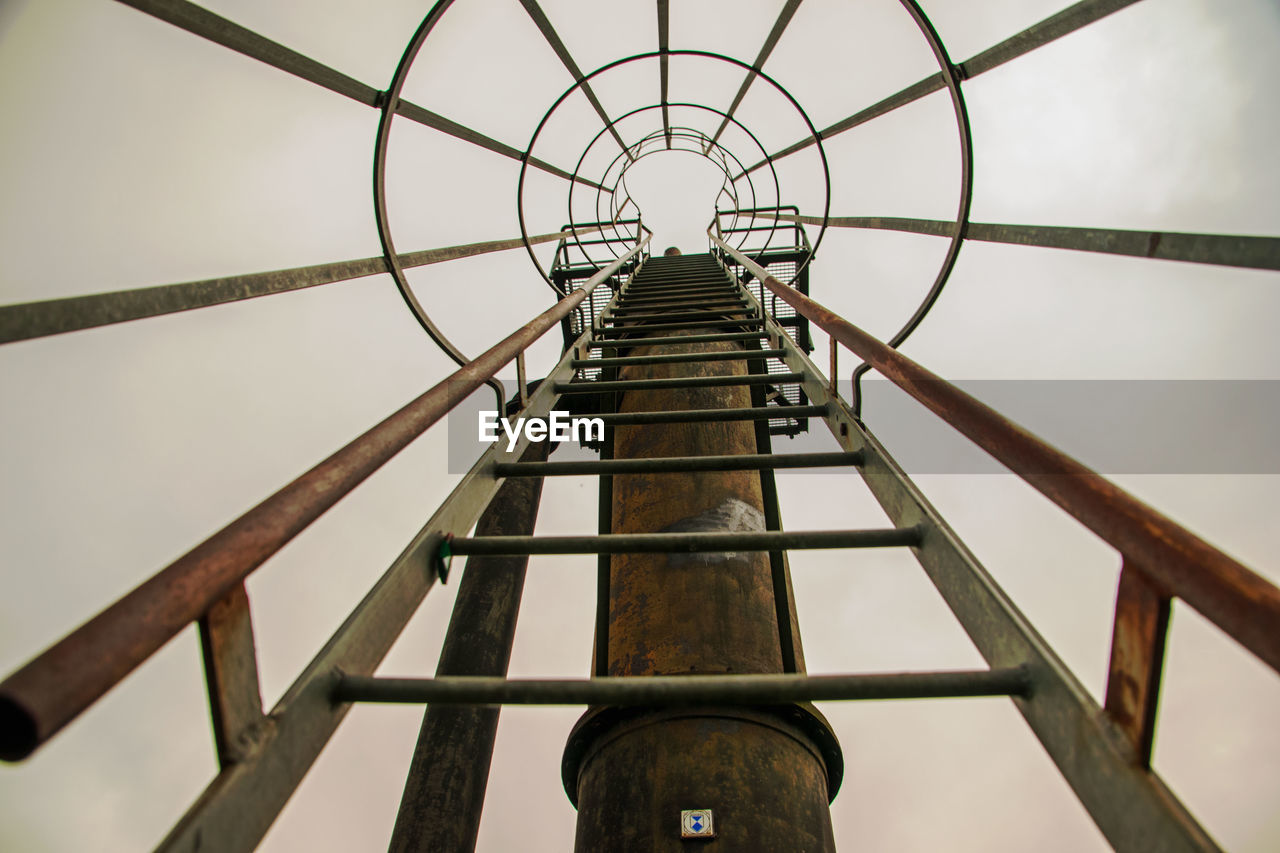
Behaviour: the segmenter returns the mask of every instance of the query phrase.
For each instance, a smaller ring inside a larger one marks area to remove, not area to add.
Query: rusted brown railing
[[[761,280],[762,284],[987,452],[1115,548],[1161,595],[1181,598],[1273,668],[1280,672],[1280,589],[1262,577],[1064,453],[813,300],[782,284],[749,258],[708,232],[712,243]]]
[[[203,617],[267,559],[480,386],[577,307],[594,288],[614,274],[648,245],[648,236],[632,250],[590,278],[584,285],[191,550],[24,666],[0,684],[0,759],[13,760],[25,757],[115,685],[186,626]]]

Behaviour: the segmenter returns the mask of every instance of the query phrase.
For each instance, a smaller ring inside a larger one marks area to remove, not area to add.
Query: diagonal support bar
[[[629,161],[635,162],[629,148],[617,132],[615,125],[596,96],[589,82],[584,81],[584,76],[563,42],[536,0],[520,0],[522,5],[557,56],[573,78],[574,82],[580,84],[581,90]]]
[[[802,0],[787,0],[772,29],[765,41],[719,126],[705,147],[704,153],[709,152],[726,128],[746,94],[791,21]]]

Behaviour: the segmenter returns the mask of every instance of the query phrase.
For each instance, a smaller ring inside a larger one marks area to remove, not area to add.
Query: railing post
[[[1104,709],[1121,730],[1134,750],[1137,763],[1143,767],[1150,767],[1161,675],[1172,601],[1127,557],[1123,563],[1118,586],[1109,670]]]
[[[241,581],[222,599],[211,606],[198,621],[217,755],[222,770],[245,759],[251,754],[264,721],[250,609],[245,586]]]

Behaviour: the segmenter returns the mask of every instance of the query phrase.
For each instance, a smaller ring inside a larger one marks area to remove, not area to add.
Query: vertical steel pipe
[[[565,785],[579,812],[575,848],[579,852],[683,850],[681,811],[711,808],[719,841],[728,849],[834,851],[829,812],[834,739],[811,712],[795,705],[749,710],[720,707],[673,709],[592,708],[570,735],[564,763]],[[759,552],[616,554],[610,559],[606,673],[611,676],[656,676],[784,672],[770,555]],[[760,475],[755,471],[700,471],[681,473],[616,474],[612,477],[611,532],[616,533],[765,530],[766,524]],[[696,380],[691,388],[643,387],[626,391],[618,405],[621,412],[746,408],[751,405],[751,391],[744,385],[696,384],[697,379],[746,375],[745,361],[713,360],[625,365],[618,373],[621,380]],[[751,454],[758,452],[754,427],[748,420],[620,425],[614,428],[613,456],[618,459]],[[724,341],[681,342],[677,340],[631,350],[641,356],[724,352],[737,345]],[[651,268],[677,259],[650,259]],[[671,338],[698,336],[697,328]]]

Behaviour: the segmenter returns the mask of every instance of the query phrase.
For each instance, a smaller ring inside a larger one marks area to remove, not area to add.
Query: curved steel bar
[[[617,201],[619,184],[625,189],[626,172],[640,160],[650,155],[670,150],[679,150],[693,153],[715,162],[710,154],[703,150],[700,144],[697,149],[679,149],[659,148],[645,152],[641,150],[645,142],[661,138],[668,141],[672,139],[710,139],[705,133],[696,129],[672,124],[670,128],[655,130],[633,144],[632,148],[637,152],[628,163],[623,165],[610,197],[611,201]],[[718,164],[726,179],[722,186],[732,186],[730,179],[732,172],[726,158]],[[717,144],[714,149],[719,155],[730,157],[741,167],[741,160],[730,151]],[[615,156],[605,171],[606,176],[614,165],[621,162],[622,154]],[[583,153],[582,158],[586,156],[590,149],[600,137],[599,133]],[[572,221],[572,192],[568,197],[569,214]],[[597,216],[599,216],[600,193],[596,192]],[[660,105],[653,105],[631,113],[655,108]],[[751,187],[754,200],[754,183],[749,181],[747,186]],[[616,255],[612,245],[606,245],[607,249]],[[685,104],[668,104],[668,106],[692,106]],[[775,172],[775,192],[779,191]],[[625,196],[630,200],[629,189]],[[736,194],[731,194],[732,198],[736,199]],[[582,161],[580,157],[579,167]]]
[[[721,196],[726,196],[736,204],[737,200],[736,188],[731,181],[732,169],[727,158],[733,156],[730,151],[726,157],[726,152],[717,146],[708,153],[700,142],[696,149],[678,148],[674,146],[670,149],[697,154],[709,159],[715,158],[716,164],[724,175],[722,182],[716,196],[717,205]],[[689,141],[710,140],[704,131],[673,124],[671,136],[672,140]],[[666,136],[662,131],[655,131],[645,138],[651,140]],[[646,152],[643,156],[657,152]]]
[[[719,156],[721,172],[725,172],[725,179],[717,196],[717,201],[720,195],[727,194],[735,206],[739,205],[736,186],[731,181],[732,171],[729,166],[726,154],[741,165],[741,161],[729,151],[718,146],[714,147],[710,153],[701,147],[695,152],[710,158],[713,154]],[[687,139],[692,138],[689,134],[697,134],[697,138],[708,139],[706,132],[692,128],[677,126],[672,129],[686,131],[688,133],[672,134],[673,138]],[[646,142],[668,135],[665,130],[655,130],[635,144],[640,147]],[[596,212],[600,216],[601,196],[602,187],[596,192]],[[754,194],[754,183],[748,180],[748,185]],[[606,170],[606,177],[614,164],[612,162]],[[615,158],[615,163],[620,162],[620,158]],[[619,181],[624,176],[620,172]],[[614,188],[616,195],[616,184]]]
[[[700,104],[681,102],[680,103],[654,104],[636,108],[612,120],[614,124],[639,113],[665,107],[677,107],[698,109],[718,115],[731,122],[745,133],[760,150],[767,159],[768,153],[758,138],[748,128],[735,118],[730,117],[723,111]],[[590,151],[603,135],[611,127],[607,126],[594,136],[584,149],[572,174],[576,177],[580,171],[583,163]],[[621,155],[615,157],[605,169],[601,176],[600,184],[605,185],[608,181],[608,175],[614,165],[620,162]],[[610,191],[612,199],[616,200],[618,183],[621,182],[628,166],[623,166]],[[770,163],[770,169],[774,184],[775,196],[780,199],[780,184],[776,170]],[[523,204],[522,193],[524,172],[522,168],[520,190],[518,190],[518,203],[522,221]],[[569,211],[569,219],[573,219],[572,212],[573,192],[572,188],[576,181],[570,181],[570,190],[567,203]],[[539,131],[560,104],[559,100],[546,113],[539,127]],[[750,176],[746,175],[754,205],[756,198],[756,193],[754,183]],[[716,145],[717,149],[723,151],[733,157],[735,161],[741,164],[741,160],[728,149],[721,145]],[[622,60],[614,64],[619,64],[651,56],[653,54],[644,54]],[[826,172],[827,202],[827,209],[829,212],[830,190],[829,172]],[[592,73],[598,73],[602,70],[607,70],[611,66],[606,66]],[[599,209],[599,190],[597,196],[597,216]],[[543,272],[544,279],[551,283],[549,277]],[[825,153],[823,157],[824,171],[826,166]],[[669,132],[669,128],[664,128],[664,135]],[[537,262],[530,252],[536,267]],[[531,140],[530,152],[533,144]],[[561,101],[566,97],[561,96]],[[538,270],[542,271],[540,265]],[[791,103],[795,103],[794,98]],[[704,152],[702,156],[707,156]]]
[[[528,160],[540,136],[551,116],[568,97],[580,88],[582,84],[609,70],[635,61],[666,56],[694,56],[726,62],[750,70],[752,66],[735,58],[708,51],[682,49],[663,51],[653,51],[622,58],[599,67],[567,89],[548,109],[537,126],[526,147],[517,185],[517,214],[522,236],[527,238],[528,227],[524,214],[524,187],[528,169]],[[758,76],[784,96],[800,116],[810,133],[815,138],[821,163],[824,183],[824,221],[830,212],[830,171],[828,159],[818,131],[807,113],[791,93],[771,76],[762,71],[757,71]],[[797,267],[797,276],[811,262],[826,232],[825,223],[807,256]],[[532,262],[546,281],[552,281],[533,253],[532,246],[526,243],[526,250]]]
[[[666,136],[665,132],[661,130],[651,133],[632,145],[627,153],[629,163],[623,166],[612,188],[610,210],[610,215],[618,216],[627,202],[632,203],[639,210],[638,205],[634,202],[626,185],[626,169],[637,160],[653,152],[639,153],[644,142],[652,139],[656,136]],[[623,155],[619,154],[610,162],[605,171],[606,176],[612,170],[613,166],[621,162]],[[600,211],[601,199],[598,191],[595,199],[596,209],[596,214],[599,218],[604,216]],[[623,192],[624,204],[613,211],[618,196],[620,187]],[[574,219],[572,211],[573,203],[572,194],[567,198],[570,220]],[[616,256],[616,252],[611,244],[606,244],[605,248]],[[686,138],[685,134],[678,134],[678,138]],[[588,260],[594,263],[598,262],[588,256]],[[582,157],[586,156],[589,147],[584,151]],[[572,228],[572,221],[568,227]],[[587,255],[586,249],[582,252]]]
[[[669,139],[704,139],[710,141],[708,136],[703,131],[672,124],[669,134],[654,130],[646,139],[652,139],[658,136],[665,136]],[[707,159],[712,159],[711,154],[701,146],[696,149],[674,149],[669,146],[665,149],[659,149],[643,153],[635,158],[636,162],[644,157],[666,150],[680,150],[698,154]],[[725,182],[721,185],[735,188],[731,195],[737,209],[736,187],[732,179],[732,171],[729,167],[727,159],[718,164],[725,175]],[[723,157],[725,154],[741,166],[741,161],[728,149],[716,143],[712,149]],[[751,192],[751,207],[757,204],[754,183],[748,177],[748,187]],[[774,180],[775,198],[780,198],[780,184],[775,170],[771,170]],[[680,103],[667,105],[673,107],[698,107],[698,105]],[[737,243],[739,249],[750,235],[744,233]],[[623,165],[623,175],[636,164],[633,162]],[[773,238],[776,228],[771,228],[770,234],[766,241],[766,248]],[[687,130],[692,131],[697,135],[677,134],[676,130]],[[760,144],[749,131],[743,128],[759,146]]]
[[[719,195],[727,195],[732,203],[729,209],[736,210],[743,206],[738,196],[736,181],[730,172],[726,176],[726,181],[722,185],[721,193],[717,195],[717,211]],[[704,156],[711,157],[711,151],[720,156],[722,163],[722,170],[728,169],[728,162],[726,156],[733,157],[741,168],[742,163],[729,149],[716,144],[714,147],[700,151]],[[756,193],[754,181],[749,174],[745,174],[747,181],[747,188],[751,194],[750,206],[756,206]],[[601,185],[597,187],[596,204],[597,215],[600,215],[600,195],[607,188]],[[607,181],[607,176],[613,165],[620,162],[620,158],[615,157],[613,162],[606,168],[603,179]],[[697,105],[683,102],[675,106],[685,106],[705,109],[704,105]],[[655,130],[648,138],[654,138],[660,134],[665,137],[667,134],[665,130],[661,132]],[[775,185],[775,195],[780,193],[775,170],[773,174]],[[613,190],[615,194],[611,201],[616,202],[616,181]],[[696,131],[701,137],[706,138],[706,134],[701,131]],[[748,136],[753,136],[750,131],[743,127]],[[594,139],[587,149],[594,145]],[[737,218],[736,211],[734,220],[736,224]],[[623,177],[620,172],[619,181]],[[754,140],[759,147],[758,140]]]
[[[688,102],[671,103],[667,106],[698,109],[721,116],[727,123],[731,122],[748,136],[767,159],[768,153],[760,141],[752,131],[736,119],[728,115],[723,111],[700,104]],[[780,184],[776,168],[770,163],[770,172],[773,182],[775,193],[775,199],[780,204],[781,193]],[[756,206],[759,202],[754,182],[749,174],[739,173],[746,177],[751,196],[751,206]],[[737,162],[741,164],[740,160],[731,150],[721,144],[715,144],[715,150],[728,154]],[[736,244],[740,248],[749,235],[744,235]],[[736,184],[736,179],[729,175],[731,183]],[[709,156],[706,151],[703,156]]]
[[[462,367],[470,361],[444,334],[430,317],[413,292],[395,249],[390,227],[386,195],[386,166],[389,138],[400,95],[411,67],[427,37],[454,0],[437,0],[417,29],[401,57],[388,90],[384,93],[374,149],[373,184],[375,217],[380,240],[388,268],[404,301],[428,336],[453,360]],[[496,393],[498,411],[505,411],[506,401],[505,389],[500,380],[492,377],[486,382]],[[521,229],[526,247],[531,253],[526,233]],[[528,160],[526,156],[522,161],[522,169],[527,167]]]
[[[700,109],[726,117],[724,112],[702,105],[682,102],[680,103],[654,104],[634,109],[613,120],[615,124],[636,114],[662,107],[684,107]],[[609,128],[607,127],[596,134],[583,150],[572,174],[577,175],[590,151]],[[610,191],[611,203],[616,202],[618,184],[624,180],[625,172],[638,158],[632,157],[632,163],[623,165]],[[602,174],[600,185],[603,190],[613,166],[621,162],[621,154],[614,157]],[[749,136],[766,157],[767,151],[753,133],[739,122],[732,121]],[[569,211],[570,227],[574,218],[572,213],[573,193],[571,188],[567,201]],[[730,156],[741,166],[741,161],[728,149],[717,144],[716,150],[726,153]],[[780,195],[780,188],[776,170],[771,168],[775,189],[775,195]],[[599,210],[601,189],[596,191],[596,206],[597,216],[601,217]],[[753,202],[755,198],[754,181],[747,175],[748,185],[751,189]],[[662,136],[670,138],[671,127],[665,127]],[[643,139],[631,147],[636,147],[643,143]],[[703,156],[708,156],[704,151]],[[646,139],[654,135],[650,134]]]
[[[737,188],[731,177],[732,172],[725,151],[718,147],[709,146],[701,152],[708,157],[713,153],[719,157],[720,165],[726,176],[715,198],[715,209],[720,209],[720,201],[722,197],[727,197],[732,207],[737,208],[741,203],[738,197]]]
[[[938,299],[955,265],[968,228],[973,186],[973,162],[971,129],[961,85],[962,74],[951,62],[946,49],[931,22],[915,0],[900,0],[928,42],[940,68],[953,105],[959,138],[961,161],[961,183],[957,214],[951,233],[951,242],[932,286],[916,310],[900,330],[886,342],[889,347],[897,349],[920,324]],[[865,361],[852,373],[851,408],[855,416],[861,417],[861,379],[872,367]],[[824,213],[823,228],[829,224],[829,208]]]

